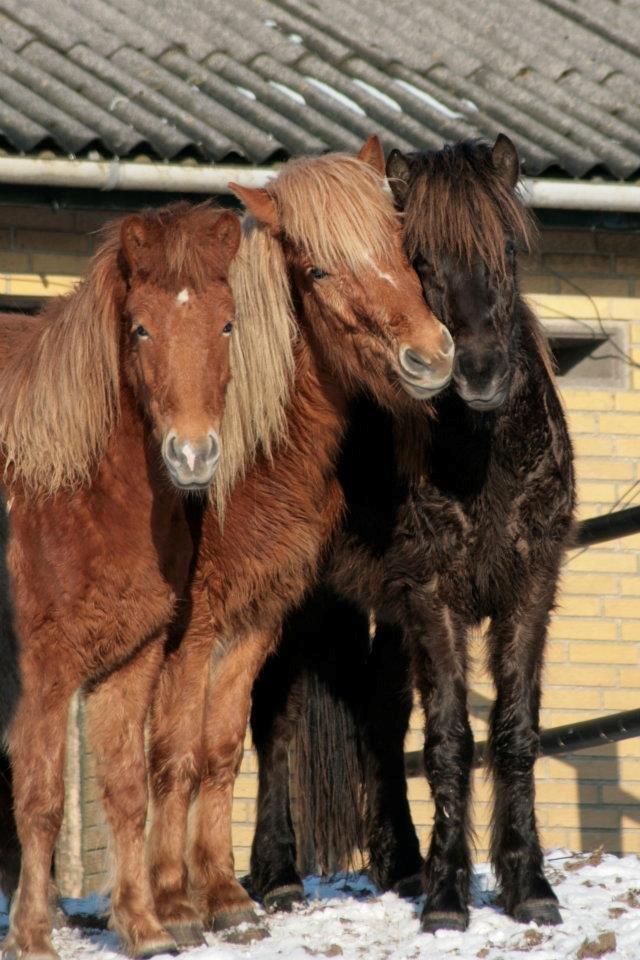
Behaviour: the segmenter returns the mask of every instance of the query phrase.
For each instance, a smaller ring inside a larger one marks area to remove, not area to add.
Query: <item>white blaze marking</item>
[[[387,282],[394,287],[397,286],[396,280],[389,274],[381,270],[369,254],[366,258],[374,270],[375,269],[379,277]]]
[[[188,289],[184,287],[177,295],[176,299],[177,303],[182,305],[186,304],[189,300],[189,296]]]

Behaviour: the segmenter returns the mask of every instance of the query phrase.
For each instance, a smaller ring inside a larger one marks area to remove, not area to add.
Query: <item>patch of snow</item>
[[[478,106],[471,100],[467,98],[462,98],[461,103],[471,112],[478,112],[479,110]]]
[[[236,85],[236,89],[243,95],[247,98],[255,101],[257,99],[255,93],[249,89],[238,85]]]
[[[269,84],[301,105],[306,105],[306,100],[301,94],[284,84],[271,80],[270,79]]]
[[[288,34],[288,39],[292,42],[296,44],[303,44],[304,41],[302,35],[295,33]]]
[[[452,110],[443,103],[421,89],[408,82],[395,78],[394,82],[404,90],[419,99],[428,104],[434,109],[451,119],[455,119],[462,118],[463,115]]]
[[[309,903],[288,914],[261,916],[261,923],[268,935],[262,940],[234,942],[234,934],[207,934],[207,946],[182,953],[183,960],[307,960],[311,957],[341,957],[345,960],[415,960],[422,957],[432,960],[474,960],[478,957],[491,960],[574,960],[584,941],[594,942],[603,936],[616,947],[606,954],[608,960],[637,960],[640,956],[640,861],[637,856],[575,855],[558,849],[547,856],[546,868],[560,901],[563,924],[557,927],[524,926],[507,917],[496,902],[494,878],[486,865],[478,866],[474,873],[470,928],[464,933],[441,931],[434,935],[420,933],[419,919],[424,900],[405,901],[391,893],[380,894],[362,875],[342,875],[326,881],[310,876],[304,884]],[[123,960],[115,933],[65,928],[54,931],[54,943],[64,960]],[[68,913],[101,913],[105,905],[103,898],[95,897],[64,903]],[[7,916],[0,916],[0,924],[7,922]]]
[[[359,79],[353,79],[353,83],[357,85],[366,92],[380,100],[393,110],[397,112],[402,112],[402,108],[398,102],[386,94],[375,87]]]
[[[305,80],[323,92],[339,102],[360,116],[365,117],[366,113],[355,101],[329,85],[311,76],[306,76]]]

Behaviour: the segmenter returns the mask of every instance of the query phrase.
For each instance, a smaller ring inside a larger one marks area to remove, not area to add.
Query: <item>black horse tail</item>
[[[305,623],[297,640],[300,659],[300,672],[297,685],[298,717],[292,745],[292,787],[298,813],[298,848],[307,868],[319,870],[323,875],[361,867],[366,847],[366,811],[364,763],[361,738],[362,696],[369,644],[369,619],[350,604],[321,587],[303,609]],[[316,621],[310,631],[309,617]]]
[[[11,897],[17,884],[20,861],[20,849],[13,812],[11,769],[10,758],[5,748],[8,729],[20,694],[20,680],[18,660],[18,639],[15,631],[7,556],[9,537],[9,518],[6,501],[0,492],[0,890]]]

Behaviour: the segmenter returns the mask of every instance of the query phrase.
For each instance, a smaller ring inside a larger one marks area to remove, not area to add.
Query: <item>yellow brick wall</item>
[[[562,588],[551,631],[545,678],[542,723],[547,727],[638,706],[640,699],[640,534],[569,556],[563,571]],[[548,228],[541,231],[539,251],[523,262],[523,285],[531,303],[549,328],[570,319],[601,322],[622,331],[624,350],[640,364],[640,233]],[[539,762],[537,766],[537,808],[545,845],[587,849],[601,843],[611,851],[640,851],[640,741],[633,740]],[[580,518],[605,513],[640,477],[640,370],[625,366],[625,385],[616,389],[562,388],[576,451]],[[96,242],[95,231],[108,216],[99,211],[0,206],[0,295],[49,296],[69,287],[85,270],[88,257]],[[256,760],[248,744],[234,797],[234,839],[238,872],[247,870],[255,811]],[[482,641],[474,638],[471,706],[476,737],[484,739],[492,686],[483,670]],[[87,782],[84,793],[86,802],[83,847],[90,860],[91,886],[98,886],[102,874],[100,821],[96,811],[93,780]],[[475,776],[474,818],[480,859],[486,856],[491,791],[483,771]],[[425,781],[412,779],[409,787],[415,821],[425,846],[433,813]],[[409,750],[421,748],[422,717],[416,709],[407,744]],[[633,492],[640,498],[640,482]]]

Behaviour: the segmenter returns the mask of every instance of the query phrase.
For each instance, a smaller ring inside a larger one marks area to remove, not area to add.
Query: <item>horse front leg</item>
[[[295,902],[304,902],[303,884],[296,865],[296,840],[291,813],[289,781],[289,747],[292,737],[297,705],[293,643],[282,642],[276,653],[267,660],[253,688],[251,723],[253,741],[258,757],[259,780],[255,831],[251,852],[251,880],[253,893],[262,899],[265,907],[269,912],[281,911],[289,912]]]
[[[221,639],[213,654],[205,709],[203,771],[193,813],[193,833],[189,851],[189,873],[194,901],[205,921],[218,931],[256,918],[252,900],[235,878],[231,828],[233,789],[242,758],[253,684],[273,644],[273,632],[254,629],[226,641]]]
[[[96,757],[98,780],[101,786],[103,807],[113,836],[115,857],[115,876],[111,897],[112,924],[122,939],[130,955],[138,957],[148,957],[158,953],[176,951],[176,943],[161,925],[155,911],[146,857],[145,834],[148,794],[144,733],[145,724],[162,661],[164,636],[160,636],[145,644],[132,659],[88,692],[86,706],[88,731]]]
[[[152,708],[150,730],[150,763],[152,798],[152,820],[149,838],[149,862],[156,910],[160,920],[181,947],[204,945],[204,925],[190,895],[187,859],[188,818],[190,806],[199,786],[203,763],[203,730],[210,658],[214,639],[212,633],[208,603],[198,586],[192,587],[192,609],[188,629],[168,653],[162,669]]]
[[[424,869],[424,886],[427,897],[421,920],[423,930],[429,932],[444,929],[465,930],[470,916],[468,906],[471,869],[471,858],[469,842],[469,803],[473,742],[467,707],[465,629],[450,608],[434,603],[412,611],[412,623],[407,632],[411,646],[415,675],[426,716],[425,767],[435,806],[435,814],[430,846]]]
[[[553,596],[541,591],[536,603],[494,619],[490,632],[490,662],[497,693],[490,725],[490,744],[495,793],[492,833],[492,859],[507,912],[524,923],[557,924],[561,922],[556,897],[543,871],[543,857],[536,825],[534,767],[539,747],[540,680],[549,613]]]

